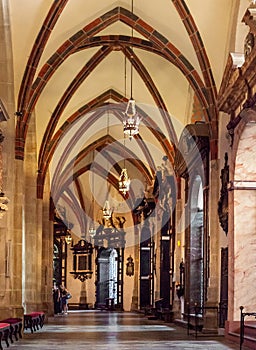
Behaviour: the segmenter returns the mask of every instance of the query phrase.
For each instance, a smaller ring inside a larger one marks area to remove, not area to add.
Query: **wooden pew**
[[[46,313],[38,311],[40,312],[32,312],[28,314],[24,314],[24,329],[30,329],[32,334],[35,330],[39,330],[39,326],[42,328],[44,324],[45,316],[45,314]]]
[[[12,344],[13,342],[13,335],[16,341],[20,338],[22,338],[22,319],[20,318],[9,318],[0,321],[2,323],[7,323],[10,325],[10,329],[9,338],[11,342]],[[19,338],[18,337],[19,335]]]
[[[8,323],[0,323],[0,350],[3,350],[2,344],[2,340],[4,340],[6,342],[6,346],[9,347],[9,342],[8,340],[10,332],[10,324]]]

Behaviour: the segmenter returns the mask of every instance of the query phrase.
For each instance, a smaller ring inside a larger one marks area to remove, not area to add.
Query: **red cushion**
[[[12,324],[22,322],[22,319],[20,318],[7,318],[9,319],[5,319],[0,322],[5,323],[7,323]]]
[[[35,317],[41,315],[45,314],[43,313],[45,312],[32,312],[24,316],[30,316]]]
[[[10,326],[10,324],[8,323],[0,323],[0,329],[9,328]]]

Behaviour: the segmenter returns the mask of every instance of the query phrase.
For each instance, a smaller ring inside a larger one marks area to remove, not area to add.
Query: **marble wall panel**
[[[239,306],[244,306],[246,312],[256,312],[256,291],[255,287],[256,281],[256,198],[256,189],[244,189],[250,186],[250,181],[256,181],[256,164],[255,160],[256,144],[256,123],[248,123],[242,133],[237,153],[234,181],[244,180],[243,187],[234,189],[234,319],[238,321],[240,313]]]

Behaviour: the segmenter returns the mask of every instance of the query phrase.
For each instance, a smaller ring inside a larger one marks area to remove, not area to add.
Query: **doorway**
[[[234,292],[233,297],[233,305],[229,305],[234,309],[233,320],[239,320],[240,316],[240,306],[243,306],[247,312],[255,312],[256,308],[255,293],[253,287],[256,281],[255,274],[256,248],[255,243],[256,221],[256,166],[255,162],[256,140],[255,136],[256,132],[256,122],[255,111],[252,116],[248,115],[248,119],[244,118],[244,123],[239,131],[239,140],[237,146],[234,174],[231,190],[233,190],[234,202],[234,236],[233,240],[234,258],[234,268],[233,266],[234,275],[232,283]],[[248,288],[250,291],[248,294]]]
[[[190,280],[189,289],[190,289],[189,302],[190,305],[196,305],[202,310],[204,302],[204,223],[203,216],[204,212],[203,197],[203,189],[201,176],[197,175],[194,179],[192,186],[190,201],[190,233],[189,252],[190,250],[189,259],[189,282]]]
[[[105,249],[107,248],[102,248],[98,253],[98,277],[96,293],[96,304],[97,308],[102,308],[108,306],[115,307],[118,303],[118,261],[119,261],[118,257],[118,253],[116,249],[111,248]]]

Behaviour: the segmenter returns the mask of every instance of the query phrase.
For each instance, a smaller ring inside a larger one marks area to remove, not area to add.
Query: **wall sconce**
[[[65,240],[68,245],[72,243],[72,238],[70,230],[68,228],[65,238]]]
[[[128,263],[127,261],[126,268],[126,275],[131,277],[132,276],[134,275],[134,266],[133,257],[132,259],[131,254],[127,259]]]
[[[1,219],[4,215],[7,210],[8,212],[8,208],[7,204],[9,203],[9,200],[1,190],[0,193],[0,217]]]
[[[179,281],[176,285],[176,292],[179,299],[184,295],[185,285],[185,280],[184,276],[185,272],[185,266],[183,260],[184,259],[182,259],[179,266],[180,274],[180,283]]]

